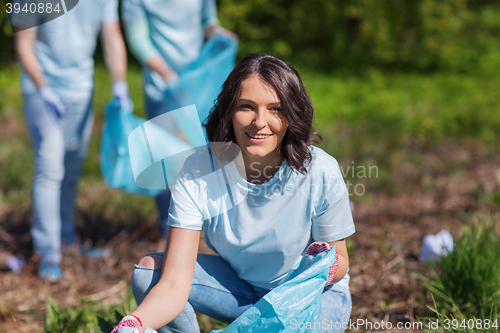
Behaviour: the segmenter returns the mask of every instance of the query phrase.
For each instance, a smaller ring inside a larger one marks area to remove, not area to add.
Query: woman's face
[[[262,81],[258,76],[252,75],[241,82],[241,92],[236,109],[233,115],[232,119],[236,140],[243,153],[249,157],[254,158],[265,157],[265,161],[281,161],[281,149],[277,149],[281,144],[287,128],[287,125],[282,116],[281,103],[274,89]]]

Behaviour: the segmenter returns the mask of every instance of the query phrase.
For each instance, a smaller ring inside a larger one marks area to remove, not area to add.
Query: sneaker
[[[63,277],[63,275],[62,271],[59,266],[59,264],[53,263],[42,263],[39,269],[39,273],[38,274],[40,278],[47,281],[54,282],[60,281]]]

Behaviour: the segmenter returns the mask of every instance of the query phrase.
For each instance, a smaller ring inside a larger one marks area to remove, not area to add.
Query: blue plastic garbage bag
[[[203,123],[208,116],[221,89],[223,83],[234,67],[238,45],[238,41],[223,35],[218,35],[207,41],[201,49],[199,57],[193,62],[186,67],[180,75],[178,80],[169,85],[164,92],[164,104],[167,106],[167,110],[173,110],[184,107],[195,103],[198,114],[198,119],[191,119],[184,117],[177,119],[177,123],[182,127],[190,140],[190,133],[189,128],[197,124]]]
[[[328,277],[330,266],[335,263],[336,258],[335,254],[336,246],[329,251],[308,256],[304,256],[299,266],[287,281],[271,291],[223,330],[216,330],[211,333],[282,333],[301,332],[318,333],[321,321],[321,296]]]
[[[134,179],[129,153],[128,144],[128,136],[134,129],[141,126],[147,120],[134,115],[128,110],[121,109],[120,104],[117,100],[113,100],[106,105],[105,114],[105,122],[102,129],[102,135],[100,155],[100,166],[103,177],[108,187],[121,189],[126,192],[151,196],[155,196],[161,193],[162,189],[146,189],[138,186]]]

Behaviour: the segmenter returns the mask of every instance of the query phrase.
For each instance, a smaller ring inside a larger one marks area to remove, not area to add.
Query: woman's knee
[[[149,255],[144,257],[139,261],[137,265],[141,268],[160,269],[161,269],[163,260],[163,255],[155,254],[151,255]]]
[[[131,285],[132,291],[136,300],[139,305],[142,301],[152,288],[158,283],[161,274],[161,270],[163,255],[150,255],[141,259],[137,265],[132,275]]]

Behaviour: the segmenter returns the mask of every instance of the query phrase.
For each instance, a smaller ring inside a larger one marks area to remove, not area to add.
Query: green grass
[[[355,161],[356,166],[377,165],[379,174],[377,178],[369,181],[385,185],[382,189],[386,190],[392,187],[390,156],[411,146],[403,158],[418,159],[418,152],[414,157],[409,150],[423,148],[439,143],[442,139],[459,141],[467,138],[480,140],[484,145],[498,146],[500,131],[500,101],[493,92],[500,88],[500,76],[493,74],[487,77],[483,75],[438,73],[425,75],[398,73],[383,73],[373,69],[362,76],[331,76],[305,70],[299,70],[315,105],[317,115],[315,123],[325,141],[320,146],[334,156]],[[7,171],[0,178],[1,200],[6,204],[27,200],[32,169],[28,137],[24,127],[21,108],[22,102],[17,68],[13,65],[0,70],[0,119],[4,128],[11,133],[0,136],[0,168]],[[95,78],[94,108],[96,115],[97,132],[93,135],[82,181],[91,186],[101,181],[99,162],[100,133],[98,125],[102,123],[104,106],[111,96],[111,80],[103,65],[97,64]],[[130,67],[128,73],[128,80],[136,114],[144,117],[144,103],[140,68]],[[358,178],[347,173],[346,179]]]
[[[398,148],[410,140],[420,147],[433,145],[445,139],[459,140],[464,137],[478,138],[486,144],[498,142],[500,131],[500,101],[492,92],[500,88],[500,77],[496,75],[487,76],[452,73],[438,73],[423,75],[403,73],[383,73],[373,69],[362,76],[344,77],[334,77],[301,70],[304,82],[314,102],[317,115],[317,128],[325,135],[325,147],[342,155],[363,154],[376,154],[383,150]]]
[[[434,313],[435,317],[427,319],[426,324],[426,332],[433,333],[470,333],[481,332],[498,333],[500,326],[500,314],[497,306],[493,305],[489,311],[481,314],[480,316],[473,316],[464,314],[458,305],[451,303],[455,309],[454,314],[448,314],[440,312],[434,298],[433,301],[433,306],[429,306],[429,309]]]
[[[95,301],[81,300],[81,306],[76,308],[66,307],[60,307],[50,295],[46,301],[45,324],[45,333],[70,332],[92,333],[97,332],[109,333],[120,320],[124,316],[134,310],[137,306],[130,289],[129,289],[126,295],[126,298],[122,304],[115,306],[105,306],[100,303]]]
[[[447,318],[464,319],[485,320],[483,319],[497,320],[500,326],[500,316],[498,312],[500,308],[500,248],[499,215],[495,216],[490,219],[477,215],[473,217],[471,222],[462,228],[460,238],[456,240],[454,250],[446,256],[438,263],[430,266],[430,276],[421,276],[424,287],[432,293],[433,305],[430,309],[442,320]]]
[[[45,324],[44,332],[48,333],[71,332],[86,333],[110,333],[113,329],[124,316],[132,312],[137,306],[130,288],[128,289],[123,303],[115,306],[106,306],[99,302],[82,299],[79,307],[60,307],[50,295],[46,301]],[[204,315],[200,314],[198,316],[201,332],[207,333],[215,329],[224,329],[228,325]]]
[[[490,221],[477,217],[467,225],[462,228],[461,237],[456,241],[454,251],[444,258],[435,266],[430,266],[432,277],[424,280],[427,288],[435,295],[438,307],[453,314],[455,304],[467,315],[473,315],[477,316],[488,311],[493,307],[500,308],[500,235],[498,231],[499,217],[497,216]]]

